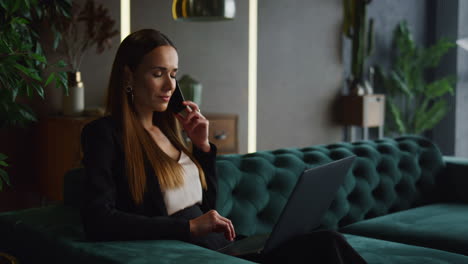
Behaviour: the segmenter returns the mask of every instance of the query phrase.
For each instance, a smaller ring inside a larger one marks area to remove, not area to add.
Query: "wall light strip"
[[[248,61],[249,59],[248,88],[248,152],[251,153],[257,151],[257,63],[258,21],[258,0],[249,0],[249,56]]]
[[[121,41],[130,34],[130,20],[130,0],[120,0],[120,15],[121,22],[120,31]]]

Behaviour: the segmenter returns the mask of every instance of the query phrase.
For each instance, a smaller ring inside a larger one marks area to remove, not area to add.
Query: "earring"
[[[133,89],[131,85],[127,85],[126,88],[126,92],[129,97],[130,97],[131,103],[133,106],[134,100],[134,96]]]

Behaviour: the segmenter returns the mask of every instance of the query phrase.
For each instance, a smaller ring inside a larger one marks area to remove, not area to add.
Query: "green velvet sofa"
[[[468,263],[468,159],[442,156],[438,148],[430,141],[421,137],[408,136],[398,138],[314,146],[303,148],[293,148],[264,151],[243,155],[236,154],[219,156],[217,160],[219,183],[218,211],[233,221],[238,234],[250,235],[270,232],[301,172],[306,169],[351,155],[358,156],[329,209],[323,217],[321,227],[337,230],[343,233],[353,247],[370,263]],[[248,261],[232,257],[179,241],[134,241],[90,242],[85,240],[79,215],[81,181],[83,177],[83,169],[74,169],[65,176],[64,202],[50,206],[0,213],[0,252],[6,252],[19,258],[22,263],[204,263],[250,263]]]

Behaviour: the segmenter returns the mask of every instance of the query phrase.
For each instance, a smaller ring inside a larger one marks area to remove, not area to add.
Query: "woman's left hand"
[[[208,138],[209,128],[209,122],[201,113],[199,108],[197,104],[191,101],[184,101],[183,104],[190,107],[186,109],[187,113],[186,118],[179,113],[175,114],[176,118],[180,121],[187,135],[191,140],[193,144],[197,146],[200,149],[205,152],[209,152],[211,147],[210,146]]]

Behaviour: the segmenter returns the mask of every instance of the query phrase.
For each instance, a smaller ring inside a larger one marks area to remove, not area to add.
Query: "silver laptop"
[[[306,170],[300,176],[279,218],[270,234],[251,236],[234,242],[218,250],[218,252],[252,260],[261,260],[262,256],[270,252],[275,249],[283,243],[294,237],[310,232],[318,227],[324,214],[333,200],[349,169],[355,160],[355,156],[351,156],[339,160]]]

